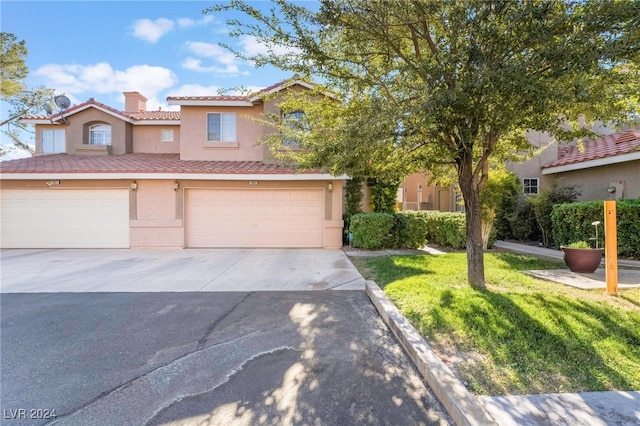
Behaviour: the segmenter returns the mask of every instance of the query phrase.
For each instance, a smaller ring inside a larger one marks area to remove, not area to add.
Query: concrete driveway
[[[8,250],[2,252],[2,293],[0,297],[0,408],[6,425],[38,425],[50,423],[62,425],[269,425],[324,424],[328,425],[451,424],[451,420],[375,311],[365,291],[285,291],[291,288],[323,290],[361,286],[362,278],[340,251],[314,250],[193,250],[165,251],[89,250]],[[245,288],[280,291],[238,291]]]
[[[365,281],[341,250],[305,249],[198,249],[176,250],[73,249],[55,250],[30,250],[17,249],[0,251],[1,279],[0,291],[7,293],[38,292],[138,292],[249,291],[324,290],[362,290],[365,286]]]

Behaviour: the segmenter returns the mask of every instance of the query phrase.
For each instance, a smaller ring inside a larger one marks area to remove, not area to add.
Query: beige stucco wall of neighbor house
[[[550,184],[546,179],[543,179],[541,167],[554,161],[557,160],[558,150],[558,144],[547,132],[533,131],[527,131],[526,137],[529,141],[537,150],[541,150],[537,155],[525,161],[517,163],[513,162],[506,163],[507,170],[511,171],[517,174],[520,178],[521,184],[523,179],[528,178],[535,178],[539,179],[540,185],[540,189],[548,189]]]
[[[180,125],[133,125],[133,141],[134,139],[133,150],[134,153],[180,153]],[[162,130],[173,130],[173,141],[167,142],[162,141]]]
[[[229,161],[261,161],[264,156],[264,147],[255,145],[263,133],[262,125],[249,117],[259,118],[262,111],[261,105],[252,107],[225,107],[203,106],[183,106],[181,108],[180,145],[180,155],[182,160]],[[236,142],[207,142],[207,113],[236,113]]]
[[[559,186],[580,185],[582,194],[577,201],[585,201],[627,198],[627,199],[640,197],[640,160],[630,162],[615,164],[565,172],[544,175],[543,183],[549,186],[555,181]],[[607,190],[611,186],[617,187],[615,194],[610,194]]]

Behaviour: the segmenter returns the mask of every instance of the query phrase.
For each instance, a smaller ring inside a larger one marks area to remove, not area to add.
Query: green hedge
[[[426,235],[427,225],[423,218],[401,214],[377,213],[362,213],[351,216],[349,232],[352,238],[352,246],[359,248],[371,249],[392,248],[408,248],[415,249],[426,245]]]
[[[391,232],[394,225],[394,215],[386,213],[360,213],[352,216],[351,218],[349,231],[352,238],[352,243],[354,247],[369,249],[379,249],[390,246],[392,239]]]
[[[599,247],[604,247],[604,205],[602,201],[566,203],[554,206],[551,216],[552,222],[553,236],[557,245],[566,245],[580,240],[588,241],[595,236],[594,221],[602,222],[598,227],[598,243]],[[619,200],[616,204],[617,237],[618,255],[629,258],[640,258],[640,198],[628,200]]]

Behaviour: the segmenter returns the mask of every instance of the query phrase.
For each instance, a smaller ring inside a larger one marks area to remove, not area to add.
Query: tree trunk
[[[482,215],[479,190],[476,182],[474,182],[472,170],[472,162],[470,158],[466,159],[463,158],[459,165],[458,173],[459,183],[464,200],[466,220],[466,244],[468,276],[468,282],[473,288],[485,289],[484,260],[484,254],[482,236]]]

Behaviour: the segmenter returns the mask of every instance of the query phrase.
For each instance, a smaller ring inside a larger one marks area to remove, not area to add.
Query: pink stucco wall
[[[173,126],[167,125],[137,125],[133,127],[133,153],[180,153],[180,125]],[[162,142],[161,136],[163,130],[173,130],[173,142]]]
[[[257,141],[263,136],[263,125],[253,120],[260,117],[262,113],[262,104],[252,107],[219,107],[197,106],[181,106],[180,155],[182,160],[229,161],[261,161],[264,157],[265,147],[256,145]],[[236,142],[207,142],[207,113],[236,113]]]

